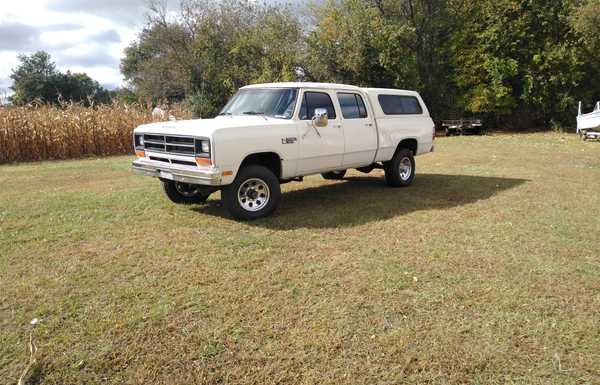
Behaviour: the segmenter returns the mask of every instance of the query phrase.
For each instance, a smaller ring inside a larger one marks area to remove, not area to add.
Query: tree
[[[248,0],[184,0],[176,17],[161,6],[152,6],[148,25],[128,48],[120,68],[136,94],[149,100],[185,100],[191,109],[203,116],[213,116],[238,87],[251,83],[301,79],[347,83],[363,86],[417,89],[422,94],[435,119],[475,115],[486,118],[489,123],[517,128],[546,127],[554,123],[571,125],[578,100],[595,100],[600,98],[600,83],[594,80],[600,76],[600,0],[378,0],[328,0],[317,5],[312,19],[299,19],[285,7],[275,7]]]
[[[456,73],[455,79],[462,92],[461,104],[468,111],[475,113],[485,113],[501,119],[505,125],[518,126],[544,126],[553,121],[569,122],[576,107],[576,96],[580,91],[580,84],[584,77],[583,60],[576,36],[569,24],[569,16],[573,5],[567,0],[549,2],[540,0],[480,0],[466,3],[466,17],[461,30],[457,30],[453,36]]]
[[[190,55],[187,51],[185,31],[175,24],[165,23],[153,23],[142,31],[138,40],[133,42],[126,48],[124,57],[121,61],[121,71],[136,93],[142,98],[158,100],[180,100],[184,98],[187,86],[186,74],[188,70],[184,67],[182,58]],[[175,42],[174,47],[169,43]],[[172,38],[171,35],[180,35]]]
[[[575,7],[570,19],[572,27],[579,37],[578,48],[585,59],[583,65],[583,71],[586,75],[580,83],[579,99],[583,101],[588,108],[591,108],[600,97],[600,85],[597,81],[600,75],[600,0],[588,0],[583,2],[579,7]]]
[[[575,7],[571,17],[571,22],[574,30],[580,34],[582,42],[589,53],[595,53],[596,58],[600,57],[600,5],[600,0],[587,0],[578,7]]]
[[[316,27],[308,36],[307,71],[314,80],[335,81],[367,86],[418,89],[431,107],[433,115],[442,116],[452,107],[453,93],[449,48],[449,37],[452,31],[453,19],[448,16],[448,2],[440,0],[343,0],[338,2],[332,0],[317,13]]]
[[[10,77],[13,81],[12,89],[14,93],[11,99],[13,104],[23,104],[31,102],[37,99],[49,101],[56,99],[56,94],[55,85],[53,80],[57,73],[55,65],[50,59],[50,55],[43,51],[39,51],[29,56],[19,54],[18,58],[21,63],[12,73]]]
[[[110,101],[109,93],[99,83],[83,73],[72,73],[68,71],[64,73],[57,71],[56,67],[49,54],[43,51],[39,51],[29,56],[25,55],[19,55],[20,65],[12,71],[11,77],[13,84],[11,88],[14,93],[10,100],[14,104],[25,104],[37,101],[51,103],[56,103],[62,98],[62,100],[88,103],[92,102],[105,103]]]
[[[179,101],[184,99],[192,110],[202,116],[214,116],[238,88],[249,83],[294,80],[302,52],[302,32],[298,22],[285,8],[233,0],[220,1],[214,0],[188,0],[183,2],[176,17],[168,17],[169,13],[162,7],[153,4],[148,24],[137,40],[127,48],[120,66],[124,76],[136,93],[155,102],[162,100]]]
[[[423,97],[431,107],[431,112],[434,117],[442,117],[454,113],[456,102],[456,91],[452,77],[454,70],[451,59],[452,52],[450,43],[450,39],[454,31],[460,28],[454,9],[455,1],[441,0],[374,0],[386,22],[387,27],[392,33],[380,44],[382,55],[387,67],[395,73],[405,68],[408,62],[414,68],[397,87],[408,87],[419,90]]]

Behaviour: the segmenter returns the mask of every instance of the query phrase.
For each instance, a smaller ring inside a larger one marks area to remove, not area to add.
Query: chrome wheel
[[[253,178],[245,181],[239,187],[237,194],[239,204],[244,210],[254,212],[261,210],[268,204],[270,197],[270,191],[266,182],[257,178]]]
[[[185,197],[193,197],[199,194],[200,193],[200,189],[198,186],[191,184],[176,182],[175,183],[175,188],[179,194],[180,194]]]
[[[405,181],[409,179],[410,179],[412,172],[412,163],[410,158],[408,157],[404,157],[400,160],[399,165],[399,174],[401,179]]]

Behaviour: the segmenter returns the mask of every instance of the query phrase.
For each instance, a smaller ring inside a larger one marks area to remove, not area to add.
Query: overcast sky
[[[18,63],[17,57],[19,53],[32,53],[38,50],[48,51],[61,71],[84,72],[108,88],[113,88],[122,84],[122,77],[119,71],[119,62],[125,47],[134,39],[144,24],[146,0],[0,0],[0,89],[7,89],[12,83],[9,78],[11,71]]]

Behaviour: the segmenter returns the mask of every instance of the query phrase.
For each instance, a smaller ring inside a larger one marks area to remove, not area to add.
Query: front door
[[[324,170],[333,170],[342,168],[342,164],[344,152],[344,133],[341,123],[341,119],[334,106],[333,99],[336,94],[323,90],[304,90],[301,96],[301,105],[299,113],[299,148],[300,154],[298,164],[298,174],[305,175],[320,172]],[[312,120],[316,108],[326,109],[328,116],[328,124],[323,127],[316,127]]]

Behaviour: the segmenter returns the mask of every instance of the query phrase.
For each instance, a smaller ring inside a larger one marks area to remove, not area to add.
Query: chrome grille
[[[174,154],[195,156],[195,138],[191,137],[187,137],[166,135],[144,134],[144,146],[147,150],[152,151]]]
[[[151,156],[148,158],[151,160],[167,163],[190,166],[197,166],[196,162],[171,159],[159,157]]]

